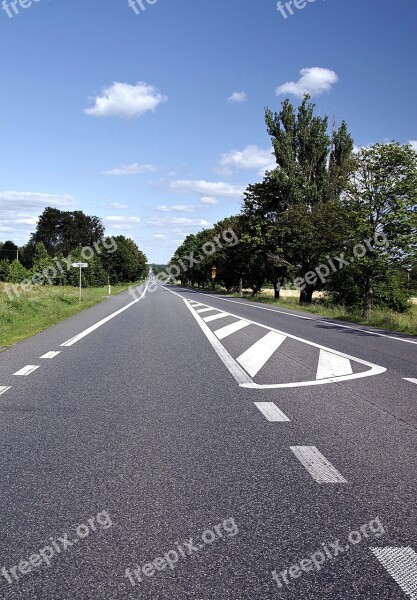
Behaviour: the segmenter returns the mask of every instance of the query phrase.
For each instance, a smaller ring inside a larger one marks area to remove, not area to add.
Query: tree
[[[101,255],[101,260],[110,282],[115,284],[121,282],[135,282],[142,278],[147,272],[147,259],[144,253],[138,247],[134,241],[122,235],[113,238],[114,244],[116,249],[111,253],[107,252]],[[110,247],[112,244],[106,244],[106,240],[104,240],[104,245]]]
[[[353,143],[344,121],[339,129],[334,128],[332,138],[327,134],[328,118],[314,116],[314,104],[309,102],[309,96],[305,96],[297,114],[289,100],[285,100],[279,113],[266,109],[265,116],[268,132],[272,139],[277,165],[274,175],[268,174],[256,191],[257,199],[251,207],[251,199],[245,201],[244,211],[254,214],[273,223],[283,252],[282,257],[301,276],[318,266],[327,253],[340,246],[345,227],[340,201],[340,194],[345,187],[353,167],[352,155]],[[300,302],[310,303],[316,284],[307,284],[300,294]]]
[[[0,250],[0,260],[6,260],[11,263],[13,261],[17,259],[18,253],[18,246],[11,241],[9,240],[3,243],[2,246]]]
[[[99,241],[104,236],[104,227],[100,218],[93,216],[87,216],[81,211],[60,211],[59,209],[48,207],[44,211],[40,217],[37,226],[36,232],[32,234],[30,243],[35,244],[39,242],[43,243],[48,253],[53,256],[57,253],[60,252],[66,256],[78,247],[93,247],[94,243]]]
[[[355,266],[358,271],[358,282],[362,290],[363,298],[363,315],[366,320],[370,318],[373,303],[375,282],[388,277],[388,269],[401,266],[416,258],[417,250],[417,153],[409,146],[393,142],[388,144],[377,144],[369,148],[361,149],[357,158],[357,167],[344,199],[345,209],[350,212],[355,228],[355,232],[359,240],[370,240],[365,254]]]

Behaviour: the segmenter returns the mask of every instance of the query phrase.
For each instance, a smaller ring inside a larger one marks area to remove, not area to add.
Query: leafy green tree
[[[134,241],[122,235],[113,238],[114,245],[107,243],[111,240],[107,237],[104,241],[105,246],[111,248],[117,247],[112,253],[104,252],[101,256],[101,260],[110,282],[114,284],[122,282],[133,282],[137,281],[145,276],[148,269],[146,256],[138,247]]]
[[[14,260],[9,267],[9,281],[12,283],[20,283],[29,277],[29,273],[18,260]]]
[[[0,260],[6,260],[11,263],[13,261],[17,259],[18,251],[18,246],[11,241],[9,240],[2,244],[2,246],[0,250]]]
[[[397,268],[415,260],[417,249],[417,153],[409,146],[393,142],[388,144],[377,144],[369,148],[362,148],[357,157],[356,170],[344,199],[344,207],[351,215],[357,240],[369,240],[365,255],[354,264],[357,272],[357,282],[362,291],[363,303],[363,314],[366,319],[370,317],[374,298],[375,284],[384,280],[389,281],[388,273],[389,269]]]
[[[5,259],[1,259],[0,262],[0,281],[5,282],[9,282],[9,276],[10,262]]]

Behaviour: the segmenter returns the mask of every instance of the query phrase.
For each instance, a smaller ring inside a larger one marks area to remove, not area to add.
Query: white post
[[[79,300],[81,303],[82,299],[82,267],[80,266],[79,284]]]

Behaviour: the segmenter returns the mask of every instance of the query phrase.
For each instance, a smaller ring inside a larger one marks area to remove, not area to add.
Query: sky
[[[243,192],[248,184],[261,181],[266,170],[275,164],[264,120],[265,106],[277,112],[287,96],[297,107],[306,91],[312,96],[318,114],[346,122],[357,147],[390,140],[417,145],[417,80],[415,76],[417,3],[413,0],[296,0],[278,7],[276,0],[36,0],[0,0],[1,93],[0,98],[0,241],[12,240],[19,245],[26,244],[39,216],[47,205],[102,217],[108,235],[124,235],[134,240],[152,263],[166,263],[186,236],[240,211]]]

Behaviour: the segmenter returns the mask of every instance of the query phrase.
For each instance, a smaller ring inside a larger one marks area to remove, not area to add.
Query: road
[[[66,320],[0,354],[1,492],[2,516],[0,594],[3,599],[131,599],[270,600],[417,599],[416,486],[417,429],[417,339],[250,302],[148,282],[134,293],[107,298],[103,303]]]

